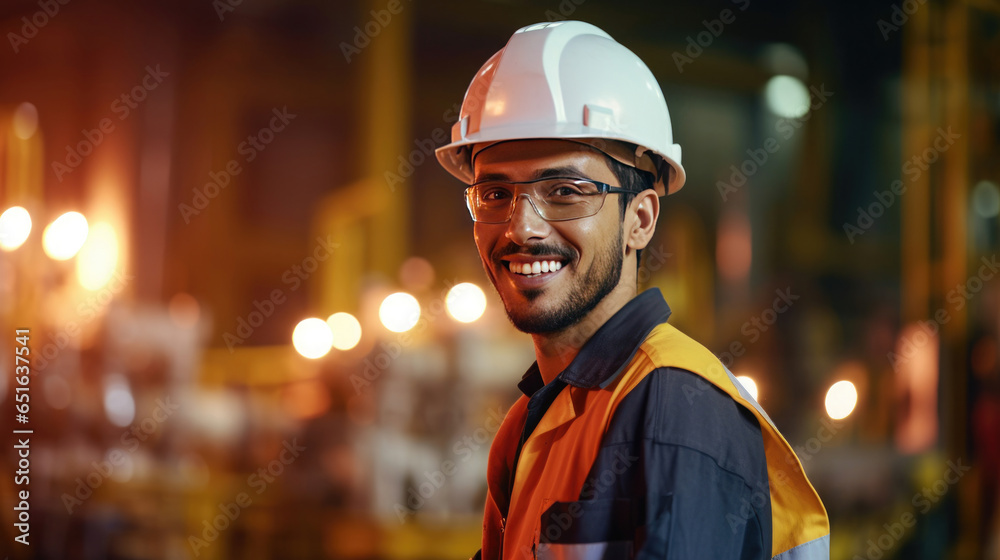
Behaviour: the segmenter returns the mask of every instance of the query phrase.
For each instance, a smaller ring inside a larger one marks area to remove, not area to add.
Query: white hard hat
[[[473,179],[472,159],[478,149],[496,142],[524,139],[567,139],[589,144],[624,164],[653,173],[656,178],[655,189],[660,196],[678,191],[685,183],[685,172],[681,164],[681,147],[674,143],[668,110],[662,93],[652,73],[638,57],[596,26],[578,20],[529,25],[515,32],[504,48],[492,56],[476,74],[465,95],[458,122],[452,127],[452,142],[435,150],[438,160],[449,173],[469,184]]]

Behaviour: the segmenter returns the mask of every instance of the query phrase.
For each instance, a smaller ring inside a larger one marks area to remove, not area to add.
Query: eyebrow
[[[584,177],[584,173],[577,167],[572,165],[564,166],[540,169],[535,171],[530,180],[542,179],[552,177]],[[490,181],[503,181],[512,182],[510,176],[504,173],[486,173],[475,178],[475,183]]]

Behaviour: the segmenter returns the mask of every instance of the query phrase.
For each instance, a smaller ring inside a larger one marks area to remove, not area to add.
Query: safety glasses
[[[556,177],[523,182],[485,181],[471,185],[466,190],[466,202],[473,220],[478,223],[494,224],[508,222],[512,217],[517,199],[524,195],[538,215],[546,221],[565,221],[593,216],[601,210],[608,193],[627,193],[631,191],[589,179]]]

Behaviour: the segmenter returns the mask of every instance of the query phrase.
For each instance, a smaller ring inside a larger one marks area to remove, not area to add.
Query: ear
[[[633,251],[644,249],[653,237],[659,212],[659,198],[654,189],[646,189],[634,197],[629,206],[629,211],[627,215],[625,236],[626,240],[626,246]]]

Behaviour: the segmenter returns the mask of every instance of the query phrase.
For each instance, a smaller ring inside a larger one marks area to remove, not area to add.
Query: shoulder
[[[619,403],[608,431],[608,443],[631,440],[641,437],[651,444],[678,446],[709,456],[721,467],[749,479],[766,478],[766,461],[761,426],[752,412],[697,373],[677,367],[658,367],[649,372]]]

